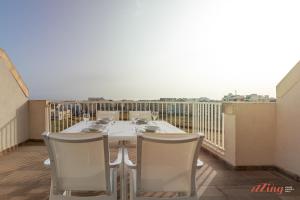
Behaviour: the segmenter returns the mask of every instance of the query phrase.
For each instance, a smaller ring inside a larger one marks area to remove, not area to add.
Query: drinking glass
[[[90,118],[90,114],[88,113],[84,113],[83,115],[83,119],[86,124],[88,123],[86,122],[88,122]]]

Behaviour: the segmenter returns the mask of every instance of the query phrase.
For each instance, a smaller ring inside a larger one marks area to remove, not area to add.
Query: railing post
[[[161,106],[161,120],[164,120],[164,103],[162,101]]]
[[[51,126],[51,102],[50,104],[47,100],[46,105],[45,110],[46,108],[45,114],[46,112],[45,121],[45,130],[48,132],[50,132],[52,127]]]
[[[225,141],[225,136],[224,133],[225,135],[224,121],[224,116],[225,116],[223,112],[222,114],[222,149],[224,149],[224,143],[225,145],[224,139]]]
[[[192,104],[192,133],[196,132],[195,131],[195,121],[194,123],[195,119],[195,114],[194,107],[195,109],[194,105],[194,101]]]
[[[123,108],[124,104],[122,102],[121,105],[121,119],[123,122],[124,119],[123,113],[124,114],[123,112]]]

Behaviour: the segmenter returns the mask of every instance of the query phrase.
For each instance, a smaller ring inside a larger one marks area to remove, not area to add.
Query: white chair
[[[45,165],[50,165],[51,171],[51,184],[49,200],[86,200],[117,199],[117,169],[122,160],[122,153],[120,150],[116,161],[111,164],[109,160],[108,139],[107,135],[96,133],[43,133],[44,140],[47,146],[50,162],[49,160],[44,162]]]
[[[129,111],[129,120],[132,120],[137,118],[142,119],[151,120],[151,111]]]
[[[195,177],[196,169],[202,167],[203,163],[198,159],[198,152],[204,137],[203,135],[197,134],[169,134],[145,133],[143,135],[139,135],[137,139],[137,163],[133,164],[129,159],[127,150],[125,148],[125,153],[124,160],[130,172],[130,200],[155,199],[165,199],[163,198],[147,197],[143,196],[143,193],[152,192],[171,192],[175,194],[174,199],[191,199],[196,200],[197,198],[195,183]]]
[[[97,120],[105,118],[110,118],[108,119],[117,120],[115,121],[119,120],[119,111],[98,111],[97,110],[96,115]]]

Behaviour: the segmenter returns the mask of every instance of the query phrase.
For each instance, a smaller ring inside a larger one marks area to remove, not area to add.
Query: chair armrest
[[[46,168],[50,168],[50,159],[48,159],[50,158],[46,159],[43,163]]]
[[[199,159],[197,159],[197,163],[196,167],[199,169],[205,164]]]
[[[124,151],[124,161],[126,166],[131,169],[135,169],[136,167],[135,163],[134,165],[133,163],[129,158],[128,150],[125,148]]]
[[[112,168],[119,167],[119,166],[122,162],[122,149],[120,148],[118,152],[118,154],[117,159],[110,163],[110,168]]]

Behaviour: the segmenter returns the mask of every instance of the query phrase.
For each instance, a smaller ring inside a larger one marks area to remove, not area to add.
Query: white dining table
[[[146,126],[157,126],[158,128],[157,133],[187,133],[182,130],[176,127],[165,121],[150,121],[146,124],[139,125],[131,121],[112,121],[107,124],[103,126],[102,132],[108,134],[108,141],[119,141],[121,145],[123,158],[124,158],[124,151],[126,141],[136,141],[138,134],[143,132]],[[82,121],[70,127],[61,132],[64,133],[78,133],[83,131],[84,129],[95,125],[95,121]],[[122,160],[121,173],[120,178],[121,176],[121,183],[122,189],[121,200],[126,199],[127,194],[126,193],[126,188],[127,190],[125,179],[124,159]],[[44,161],[45,166],[50,166],[50,160],[48,159]]]
[[[143,132],[145,127],[148,126],[157,126],[158,128],[157,133],[185,133],[184,131],[176,127],[165,121],[150,121],[146,124],[143,124],[139,125],[130,121],[113,121],[105,125],[102,126],[104,127],[102,131],[108,134],[108,137],[109,141],[136,141],[137,135],[139,133]],[[73,133],[82,132],[83,129],[93,126],[95,123],[95,121],[88,121],[86,122],[82,121],[62,131],[64,133]]]

